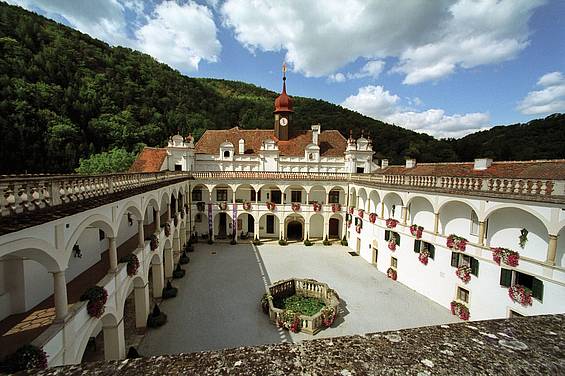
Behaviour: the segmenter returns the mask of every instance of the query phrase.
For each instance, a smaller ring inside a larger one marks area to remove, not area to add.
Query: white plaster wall
[[[192,224],[193,222],[194,229],[198,234],[199,237],[203,234],[208,234],[208,219],[207,212],[199,212],[195,211],[193,215],[193,219]],[[197,213],[200,213],[201,218],[201,222],[196,222],[195,218]]]
[[[265,214],[260,218],[259,223],[259,236],[262,237],[274,237],[278,238],[280,234],[281,229],[280,228],[280,221],[279,221],[277,216],[273,214],[274,218],[274,233],[272,234],[266,232],[266,219],[269,214]]]
[[[556,265],[564,267],[565,265],[565,228],[563,228],[558,234],[557,246],[556,261]]]
[[[320,203],[326,203],[326,194],[325,189],[321,186],[313,186],[310,192],[308,200],[311,202],[316,201]]]
[[[360,189],[358,193],[358,196],[357,209],[361,209],[366,210],[367,208],[367,194],[365,190],[364,189]]]
[[[69,260],[68,267],[65,272],[66,281],[70,282],[85,270],[89,268],[100,261],[102,252],[108,249],[108,240],[106,238],[101,241],[99,239],[99,229],[94,227],[90,228],[86,228],[81,235],[77,243],[81,250],[82,256],[81,258],[75,257],[72,253]]]
[[[132,225],[129,225],[127,217],[127,211],[120,219],[120,223],[118,231],[116,241],[118,246],[137,234],[138,230],[138,224],[136,219],[134,215],[132,215]],[[107,243],[106,248],[107,250]]]
[[[28,310],[50,296],[53,292],[53,281],[52,277],[42,265],[32,260],[23,260],[23,274],[25,277],[24,287],[25,285],[25,310]]]
[[[511,208],[505,208],[496,211],[488,218],[487,243],[492,247],[503,247],[518,251],[523,256],[545,262],[546,258],[548,245],[548,235],[544,225],[536,218],[530,214],[519,209]],[[523,250],[519,245],[520,230],[525,227],[528,231],[528,240]]]

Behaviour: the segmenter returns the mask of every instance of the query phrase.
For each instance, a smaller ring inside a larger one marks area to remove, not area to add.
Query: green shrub
[[[282,246],[285,246],[289,243],[284,239],[280,239],[278,242],[278,244]]]
[[[345,235],[344,235],[341,241],[341,245],[346,246],[348,245],[348,242]]]
[[[307,239],[304,241],[304,245],[307,246],[311,246],[313,245],[313,241],[312,243],[309,239]]]
[[[323,245],[327,246],[331,245],[331,243],[328,238],[327,236],[326,236],[323,242]]]

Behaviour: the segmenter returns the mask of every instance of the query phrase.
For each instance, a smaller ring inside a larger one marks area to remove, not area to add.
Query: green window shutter
[[[428,250],[430,255],[429,258],[434,259],[435,257],[435,246],[431,244],[428,244]]]
[[[385,241],[388,241],[390,238],[390,232],[389,230],[385,230],[385,238],[384,236]]]
[[[415,240],[414,243],[414,251],[415,253],[419,253],[421,248],[421,240]]]
[[[459,254],[455,252],[452,252],[451,257],[451,266],[454,267],[458,267],[458,264]]]
[[[541,301],[543,300],[543,282],[537,278],[533,278],[532,285],[532,296],[537,299]]]
[[[472,257],[470,259],[471,274],[477,276],[478,278],[479,268],[479,261],[476,259]]]
[[[399,247],[400,243],[400,235],[397,233],[393,233],[395,237],[396,241],[396,243]]]
[[[510,287],[512,282],[512,270],[502,268],[501,270],[500,279],[500,285],[506,287]]]

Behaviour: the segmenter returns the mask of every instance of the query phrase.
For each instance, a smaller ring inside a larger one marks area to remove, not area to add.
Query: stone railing
[[[351,182],[364,183],[371,183],[379,185],[386,185],[427,188],[438,190],[460,191],[469,193],[502,194],[521,196],[553,197],[562,198],[565,196],[565,180],[517,179],[510,179],[477,177],[423,176],[395,175],[383,175],[351,174],[349,179]]]
[[[275,307],[273,303],[273,299],[282,299],[296,294],[301,296],[317,298],[323,300],[326,306],[332,309],[334,315],[337,315],[339,304],[339,297],[335,291],[328,287],[328,285],[311,279],[302,279],[295,278],[276,282],[269,287],[269,293],[268,297],[269,303],[269,315],[272,322],[278,323],[280,318],[284,311],[283,309]],[[305,333],[314,335],[324,328],[323,322],[322,311],[311,316],[299,315],[299,330]]]
[[[131,173],[96,175],[32,175],[0,176],[0,204],[1,216],[7,216],[44,208],[71,203],[94,197],[98,197],[117,192],[129,190],[144,186],[185,176],[189,177],[186,172],[171,172],[167,171],[155,173]]]
[[[193,172],[192,175],[195,179],[224,180],[280,180],[284,181],[288,180],[321,181],[319,180],[336,181],[346,181],[350,174],[340,173],[319,173],[315,172],[311,173],[293,172],[261,172],[239,171],[210,171],[208,172]]]

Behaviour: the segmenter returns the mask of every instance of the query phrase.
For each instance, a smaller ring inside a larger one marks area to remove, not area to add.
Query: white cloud
[[[381,60],[371,60],[366,63],[358,72],[354,73],[347,73],[345,74],[340,72],[333,74],[328,75],[328,82],[345,82],[346,80],[357,79],[369,77],[373,79],[379,78],[378,77],[383,70],[385,65],[385,62]]]
[[[328,81],[333,82],[339,82],[337,83],[345,82],[347,78],[346,77],[343,73],[336,73],[328,76]]]
[[[517,108],[521,113],[529,115],[536,114],[548,114],[558,112],[565,112],[565,78],[562,73],[556,71],[544,75],[538,80],[537,85],[544,88],[541,90],[529,92],[525,98],[518,104]]]
[[[212,62],[216,62],[221,49],[220,43],[216,37],[216,28],[211,11],[207,7],[191,2],[181,5],[174,2],[164,2],[156,6],[147,24],[135,32],[139,45],[139,49],[151,55],[160,61],[181,69],[196,70],[201,60],[205,59]]]
[[[10,2],[24,7],[28,9],[39,8],[52,18],[63,17],[75,28],[94,37],[105,41],[112,45],[122,45],[150,54],[158,60],[181,70],[197,70],[201,60],[216,62],[222,46],[215,35],[217,30],[212,13],[208,7],[189,1],[181,5],[176,2],[168,1],[157,4],[151,14],[143,14],[148,4],[141,0],[60,0],[56,1],[44,0],[9,0]],[[129,27],[133,26],[135,38],[128,37],[126,11],[133,13],[137,19],[131,20]]]
[[[451,137],[458,138],[470,133],[489,128],[489,115],[485,113],[472,113],[447,115],[443,109],[431,109],[421,112],[415,111],[401,107],[399,96],[392,94],[381,86],[369,86],[359,88],[358,94],[347,97],[342,106],[356,111],[370,117],[394,124],[419,132],[426,133],[435,137],[444,138]],[[418,98],[413,98],[413,102],[422,103]]]
[[[328,0],[321,2],[294,0],[283,2],[272,0],[256,0],[250,5],[249,0],[227,0],[220,8],[226,26],[232,28],[238,41],[250,50],[286,51],[286,58],[292,65],[294,70],[309,76],[330,76],[344,66],[361,57],[370,61],[387,57],[398,58],[399,62],[393,71],[406,75],[403,83],[414,84],[429,80],[435,80],[453,73],[459,68],[468,69],[479,65],[498,63],[515,57],[528,43],[528,21],[535,8],[543,4],[544,0],[460,0],[408,1],[376,0],[369,2],[358,0]],[[367,71],[369,76],[377,76],[382,72],[376,68],[374,75]]]

